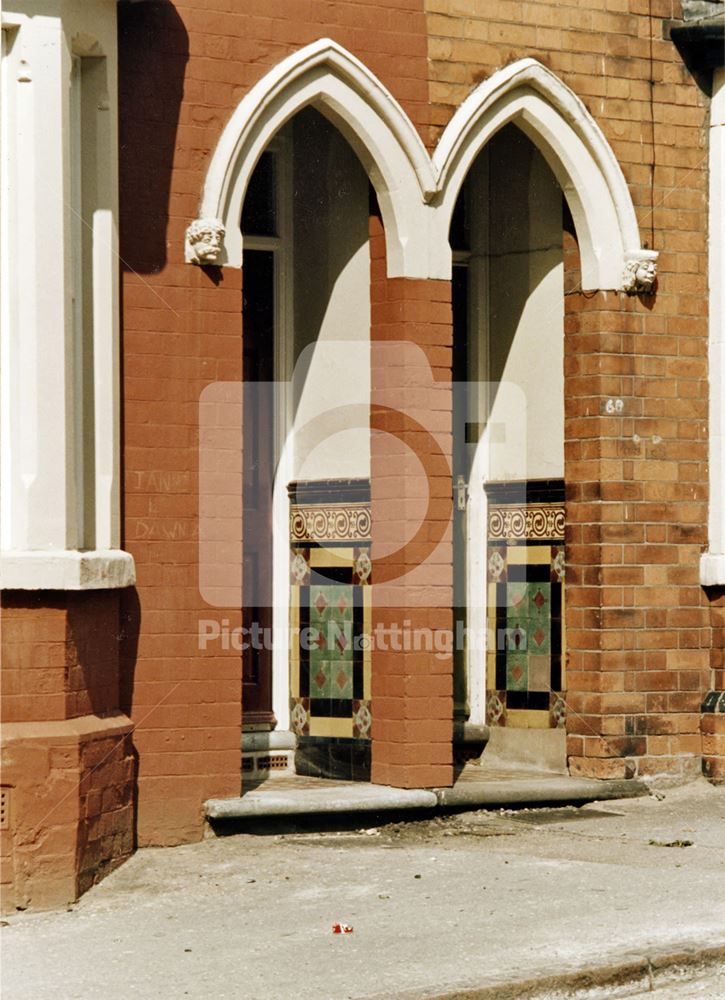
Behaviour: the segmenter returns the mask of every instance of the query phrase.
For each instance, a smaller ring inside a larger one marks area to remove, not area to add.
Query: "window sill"
[[[87,590],[124,588],[135,584],[135,569],[133,557],[122,550],[62,551],[41,550],[37,551],[7,551],[0,555],[0,588],[4,590]]]

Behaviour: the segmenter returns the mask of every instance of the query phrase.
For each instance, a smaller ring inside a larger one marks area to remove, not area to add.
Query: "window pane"
[[[245,199],[242,214],[242,231],[244,235],[277,236],[276,175],[276,165],[274,153],[264,152],[251,177]]]
[[[466,213],[467,187],[464,183],[455,205],[450,228],[449,239],[452,251],[465,251],[469,249],[469,238],[467,212]]]

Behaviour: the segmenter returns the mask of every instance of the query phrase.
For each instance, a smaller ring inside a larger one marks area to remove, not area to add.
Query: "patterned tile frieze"
[[[490,507],[488,513],[488,539],[513,540],[511,539],[537,540],[563,539],[565,526],[565,509],[563,504],[541,504],[520,506],[515,504],[502,506]]]
[[[371,538],[371,518],[369,482],[365,480],[327,480],[318,482],[294,482],[288,487],[290,498],[290,540],[292,544],[369,542]]]
[[[318,542],[346,542],[369,541],[371,533],[371,517],[369,504],[354,506],[339,504],[331,504],[323,506],[306,506],[290,505],[290,538],[295,543]]]

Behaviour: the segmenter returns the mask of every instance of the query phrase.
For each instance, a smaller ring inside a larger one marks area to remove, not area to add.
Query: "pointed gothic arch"
[[[227,232],[217,263],[241,267],[242,239],[238,224],[248,183],[260,155],[278,130],[301,109],[312,105],[340,130],[357,154],[376,190],[385,228],[390,276],[425,276],[428,241],[413,238],[413,234],[420,234],[426,223],[425,203],[436,191],[435,178],[429,156],[414,126],[392,95],[363,64],[333,40],[321,39],[290,55],[260,79],[238,105],[219,139],[206,178],[200,210],[201,220],[220,220]]]
[[[580,246],[583,288],[588,289],[619,289],[623,287],[623,276],[627,260],[656,258],[656,254],[641,250],[638,225],[629,189],[615,156],[604,135],[580,99],[553,73],[534,59],[528,58],[516,62],[495,73],[473,91],[456,112],[446,128],[433,155],[433,163],[441,193],[438,218],[435,229],[439,241],[448,231],[454,206],[464,180],[476,157],[493,135],[506,124],[514,123],[532,140],[547,161],[562,189],[572,213]]]
[[[283,125],[303,108],[311,105],[331,120],[352,146],[376,189],[385,228],[389,276],[444,279],[451,277],[450,222],[457,197],[473,161],[495,132],[510,122],[518,126],[542,152],[567,198],[579,239],[583,288],[641,290],[636,265],[643,260],[652,270],[643,290],[652,282],[656,252],[641,248],[638,224],[628,186],[610,145],[581,100],[552,72],[532,58],[520,60],[494,74],[471,93],[449,121],[431,160],[415,127],[389,91],[360,61],[331,39],[320,39],[282,60],[252,87],[233,113],[216,146],[205,181],[198,219],[187,232],[187,262],[242,266],[241,210],[249,179],[263,150]],[[220,237],[221,226],[227,231],[223,242]]]

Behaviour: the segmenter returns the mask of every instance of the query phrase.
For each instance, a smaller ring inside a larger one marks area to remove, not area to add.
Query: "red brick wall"
[[[611,294],[569,297],[566,339],[566,461],[568,529],[567,617],[570,766],[575,773],[626,775],[699,766],[699,761],[687,761],[688,755],[700,755],[699,707],[709,682],[710,640],[707,600],[698,580],[699,555],[706,538],[704,400],[669,393],[678,384],[679,358],[668,355],[673,341],[657,333],[661,318],[636,301]],[[607,414],[604,408],[608,398],[623,399],[622,414]]]
[[[503,65],[530,55],[549,67],[583,100],[613,148],[632,193],[644,244],[660,251],[657,295],[639,300],[616,294],[580,295],[577,268],[566,268],[566,471],[568,506],[567,638],[569,651],[569,755],[574,772],[605,776],[699,767],[699,703],[709,683],[711,633],[707,597],[698,582],[699,553],[707,541],[706,102],[666,35],[665,19],[682,16],[678,3],[662,0],[557,3],[498,0],[489,5],[446,0],[427,0],[432,114],[436,134],[475,84]],[[622,415],[607,416],[602,408],[610,397],[624,401]]]
[[[79,818],[76,848],[78,874],[77,893],[82,893],[130,855],[135,848],[135,797],[136,757],[133,746],[132,733],[106,736],[102,733],[94,740],[81,742],[78,764],[80,794],[78,809]]]
[[[179,842],[200,835],[202,827],[201,803],[210,796],[240,794],[241,674],[240,652],[216,642],[201,650],[198,637],[201,620],[228,618],[232,628],[241,623],[239,610],[210,608],[200,596],[198,574],[198,428],[200,395],[209,382],[241,379],[241,284],[239,272],[227,272],[218,288],[203,271],[180,264],[167,264],[162,273],[170,285],[135,275],[125,275],[124,370],[125,547],[134,555],[137,571],[137,643],[133,659],[125,664],[127,684],[131,679],[130,706],[139,758],[139,843]],[[172,330],[166,330],[167,311],[156,305],[159,297],[173,313]],[[176,224],[179,246],[183,246],[183,225]]]
[[[3,592],[2,629],[3,673],[2,696],[0,701],[3,722],[43,719],[52,720],[65,718],[67,701],[67,600],[64,594],[34,594]]]
[[[371,374],[372,414],[371,492],[373,533],[373,627],[408,629],[410,636],[452,629],[451,375],[452,324],[450,283],[387,278],[383,229],[376,215],[371,219]],[[372,663],[373,730],[372,781],[399,787],[447,786],[452,783],[453,658],[417,650],[411,640],[409,650],[374,648]]]
[[[119,683],[119,593],[112,592],[4,592],[2,615],[2,786],[7,799],[5,826],[0,833],[3,910],[60,905],[72,900],[132,853],[134,843],[134,812],[133,799],[135,768],[129,721],[122,711]]]
[[[174,843],[202,835],[201,805],[206,797],[240,793],[241,653],[214,645],[201,652],[197,639],[199,619],[225,617],[232,629],[241,623],[236,609],[210,609],[200,597],[198,582],[198,401],[203,388],[216,381],[242,378],[241,282],[239,271],[202,270],[183,264],[184,230],[196,215],[208,163],[223,128],[242,97],[263,74],[291,52],[321,37],[330,36],[358,56],[387,84],[425,135],[428,111],[425,23],[420,0],[320,5],[297,2],[243,4],[232,13],[200,1],[174,5],[140,4],[119,8],[123,302],[125,545],[137,562],[139,616],[137,652],[125,665],[139,761],[139,843]]]
[[[18,900],[69,898],[130,849],[131,789],[138,754],[138,827],[140,843],[173,843],[201,836],[203,799],[238,792],[240,779],[241,667],[238,651],[198,645],[199,619],[224,616],[232,629],[241,622],[237,609],[211,609],[200,597],[198,581],[198,403],[205,386],[242,377],[241,274],[183,265],[184,228],[196,215],[208,161],[226,122],[250,86],[289,53],[322,36],[332,37],[361,59],[397,97],[429,148],[474,84],[515,59],[534,55],[579,94],[612,145],[633,195],[644,241],[660,251],[658,295],[641,301],[616,294],[580,295],[575,266],[567,269],[566,351],[568,526],[569,753],[574,771],[604,775],[684,768],[701,753],[698,706],[705,689],[724,686],[722,594],[707,595],[698,584],[698,557],[706,541],[706,102],[665,36],[664,19],[681,16],[675,0],[523,2],[519,0],[385,0],[314,4],[301,0],[250,0],[231,12],[221,0],[189,3],[119,5],[123,371],[124,545],[136,558],[138,588],[121,594],[5,595],[2,719],[13,729],[18,769],[10,771],[13,821],[40,853],[19,853],[18,835],[3,833]],[[450,783],[451,660],[377,654],[374,675],[374,780],[402,785]],[[422,347],[435,377],[425,408],[446,416],[450,377],[450,291],[447,282],[387,281],[381,231],[372,224],[373,334],[376,346],[398,340]],[[380,579],[378,620],[436,629],[450,628],[450,536],[444,532],[434,563],[420,569],[415,587],[432,589],[418,607],[404,585]],[[378,542],[411,525],[415,500],[392,495],[390,437],[374,437],[373,502]],[[430,474],[434,490],[425,529],[437,534],[449,516],[450,488],[442,465]],[[49,863],[45,896],[27,882],[27,872],[42,857],[67,860]],[[121,712],[134,718],[133,748],[120,720],[95,729],[86,720]],[[418,564],[420,539],[401,556],[400,571]],[[393,383],[373,364],[376,390],[406,389]],[[711,759],[721,754],[720,734],[704,730]],[[608,398],[622,398],[625,410],[613,417],[602,410]],[[39,788],[51,796],[37,814],[29,805]],[[414,446],[417,429],[388,426]]]
[[[286,54],[324,34],[334,38],[361,58],[396,95],[430,146],[472,86],[501,66],[530,54],[549,66],[581,97],[611,142],[632,192],[644,240],[661,252],[658,295],[641,303],[618,295],[577,297],[574,273],[567,300],[567,479],[570,484],[570,541],[574,561],[569,586],[572,704],[570,753],[586,771],[588,755],[614,759],[594,771],[631,772],[624,759],[646,758],[639,769],[664,768],[696,749],[696,702],[708,685],[710,635],[706,596],[697,583],[697,558],[705,540],[705,102],[664,33],[664,19],[680,16],[677,3],[615,0],[607,4],[498,2],[491,5],[430,0],[424,14],[418,2],[339,4],[323,11],[296,3],[249,6],[231,14],[200,3],[160,9],[142,4],[121,14],[124,141],[124,248],[143,276],[127,275],[125,293],[127,545],[138,560],[142,614],[135,706],[153,710],[138,734],[144,749],[141,782],[149,808],[170,796],[185,798],[192,827],[193,802],[217,780],[228,787],[236,780],[236,680],[221,688],[214,726],[221,756],[208,756],[207,777],[189,778],[182,754],[194,754],[202,732],[192,685],[170,692],[179,677],[202,686],[218,670],[229,679],[237,658],[219,655],[203,676],[192,628],[203,608],[195,597],[195,403],[202,388],[217,377],[237,378],[240,354],[239,289],[233,272],[224,271],[222,286],[180,264],[183,230],[196,211],[208,157],[228,116],[249,87]],[[614,395],[627,403],[622,417],[604,418],[600,406]],[[187,594],[174,626],[166,595],[172,589]],[[186,728],[197,730],[194,744],[180,738]]]
[[[118,594],[113,592],[7,592],[3,593],[2,630],[3,658],[3,681],[0,707],[2,722],[26,722],[68,719],[92,713],[103,716],[118,710],[119,660],[118,633],[119,629]]]

